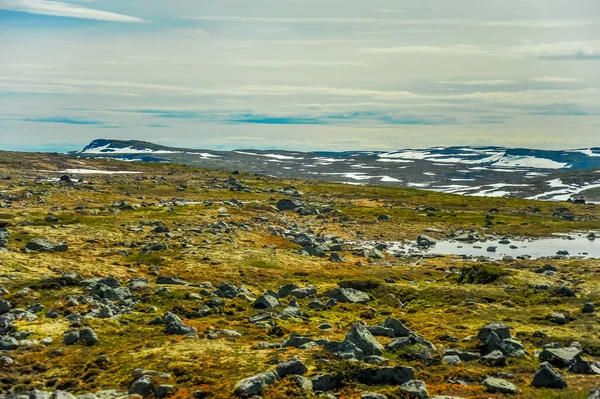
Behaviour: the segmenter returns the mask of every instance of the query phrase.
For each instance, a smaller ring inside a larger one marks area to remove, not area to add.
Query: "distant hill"
[[[391,152],[371,151],[332,152],[328,151],[306,152],[251,149],[224,151],[169,147],[143,141],[127,140],[97,139],[93,141],[82,150],[68,153],[73,156],[113,158],[129,161],[164,162],[178,163],[218,169],[236,170],[273,176],[331,181],[353,184],[388,185],[411,187],[467,195],[532,198],[550,200],[567,200],[570,196],[600,187],[600,148],[560,150],[543,150],[519,148],[458,146],[400,150]]]

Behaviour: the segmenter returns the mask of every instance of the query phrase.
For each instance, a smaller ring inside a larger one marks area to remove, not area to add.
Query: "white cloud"
[[[441,81],[438,83],[449,84],[471,85],[474,86],[493,86],[513,84],[516,83],[514,80],[469,80],[465,81]]]
[[[417,46],[405,46],[383,47],[373,47],[360,49],[357,51],[374,54],[421,54],[444,55],[473,55],[486,53],[483,49],[478,46],[472,45],[456,45],[442,46],[421,45]]]
[[[74,5],[58,1],[44,0],[0,0],[0,9],[9,10],[37,14],[87,19],[100,20],[118,22],[129,22],[139,23],[147,21],[140,18],[104,11]]]
[[[549,43],[534,45],[524,45],[517,48],[516,50],[522,53],[533,55],[539,58],[546,59],[600,59],[600,40],[590,40],[588,41],[564,41],[553,43]]]
[[[510,20],[488,21],[478,23],[477,26],[488,27],[503,27],[510,28],[515,27],[538,28],[568,28],[592,25],[596,23],[595,21],[583,20]]]
[[[569,77],[551,76],[542,76],[538,77],[530,78],[529,80],[534,82],[551,83],[566,83],[579,82],[582,80],[581,79]]]

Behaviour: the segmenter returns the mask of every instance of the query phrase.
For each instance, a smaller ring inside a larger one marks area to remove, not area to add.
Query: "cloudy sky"
[[[0,149],[39,150],[76,150],[94,138],[141,139],[171,145],[218,149],[247,148],[314,149],[322,150],[389,149],[443,145],[499,145],[538,148],[570,148],[600,146],[600,2],[596,0],[229,0],[207,1],[187,0],[0,0]]]

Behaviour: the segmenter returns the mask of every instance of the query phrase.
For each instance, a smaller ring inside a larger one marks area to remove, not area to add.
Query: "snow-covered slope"
[[[492,147],[438,147],[423,149],[409,149],[390,152],[300,152],[246,149],[231,151],[218,151],[168,147],[142,141],[131,141],[99,139],[93,141],[81,151],[70,153],[75,156],[112,158],[132,161],[173,162],[211,168],[221,168],[284,177],[315,179],[362,185],[366,184],[403,186],[466,195],[498,197],[515,197],[554,200],[565,200],[588,189],[600,187],[600,175],[593,170],[600,167],[600,148],[564,150],[544,150]]]

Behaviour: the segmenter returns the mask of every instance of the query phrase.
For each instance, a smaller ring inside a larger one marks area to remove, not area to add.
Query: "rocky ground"
[[[389,187],[365,187],[287,180],[159,163],[130,163],[97,159],[76,159],[55,155],[0,152],[0,393],[0,397],[31,398],[118,398],[122,397],[223,398],[239,397],[410,398],[596,398],[600,379],[600,326],[594,303],[599,301],[600,261],[569,258],[491,260],[482,258],[395,256],[386,251],[384,242],[413,239],[424,245],[443,237],[521,236],[544,237],[556,232],[591,231],[600,226],[597,206],[494,198],[475,198]],[[87,169],[139,173],[63,175],[64,169]]]

